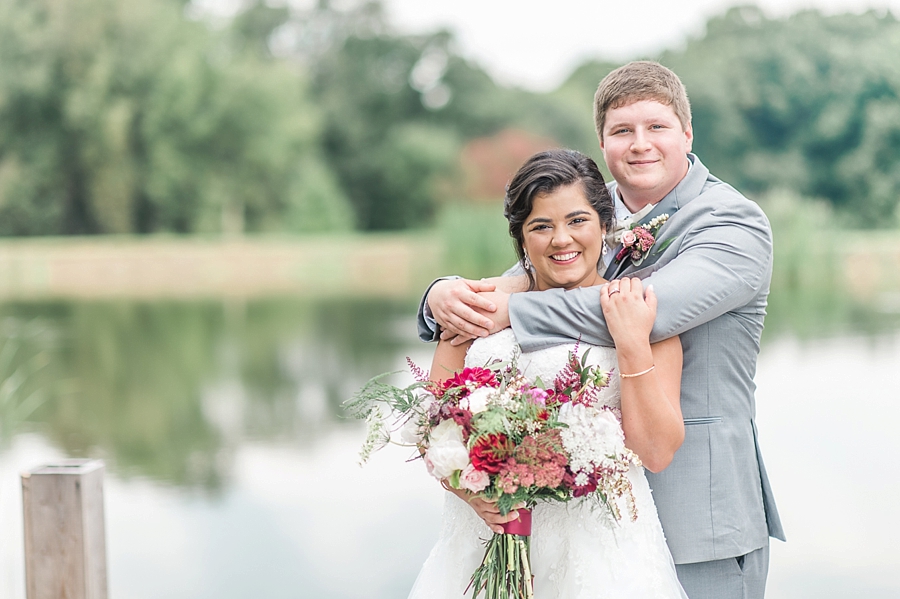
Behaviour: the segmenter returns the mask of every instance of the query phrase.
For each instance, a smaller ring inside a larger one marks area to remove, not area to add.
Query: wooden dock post
[[[22,474],[26,579],[26,599],[107,599],[107,576],[103,496],[103,462],[98,460],[72,459],[37,468]]]

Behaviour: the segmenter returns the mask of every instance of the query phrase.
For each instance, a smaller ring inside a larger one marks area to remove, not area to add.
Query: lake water
[[[406,355],[427,366],[431,349],[414,338],[413,302],[271,300],[259,302],[157,303],[72,303],[11,304],[0,306],[4,350],[0,351],[0,377],[21,376],[22,386],[0,407],[0,599],[24,599],[20,472],[63,457],[94,457],[106,460],[106,516],[110,595],[113,599],[403,598],[437,535],[443,491],[403,449],[385,449],[363,469],[355,463],[363,427],[341,416],[340,403],[373,374],[405,368]],[[773,306],[757,373],[760,440],[790,542],[773,541],[769,599],[865,597],[875,599],[900,596],[900,584],[892,573],[900,559],[900,515],[896,498],[900,493],[900,434],[900,325],[897,315],[826,302],[812,311],[797,305]],[[32,391],[40,405],[25,418]]]

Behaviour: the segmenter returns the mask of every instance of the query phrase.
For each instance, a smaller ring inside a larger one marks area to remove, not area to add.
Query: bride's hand
[[[445,485],[444,488],[469,504],[476,513],[492,531],[498,534],[503,534],[504,531],[501,525],[519,518],[517,510],[525,507],[525,504],[518,504],[505,516],[501,515],[495,501],[488,501],[465,490],[451,488]]]
[[[609,331],[617,346],[647,343],[656,317],[657,299],[651,287],[644,290],[640,278],[626,278],[611,281],[601,289],[600,300]]]

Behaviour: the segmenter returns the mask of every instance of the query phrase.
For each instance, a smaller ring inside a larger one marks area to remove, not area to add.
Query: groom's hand
[[[495,333],[511,326],[509,317],[508,306],[510,294],[502,291],[497,291],[493,292],[480,292],[478,295],[492,303],[495,307],[494,313],[487,313],[476,307],[472,309],[485,318],[489,318],[492,325],[488,332]],[[452,346],[458,346],[474,338],[468,335],[456,334],[448,329],[441,332],[441,339],[445,341],[449,341]]]
[[[455,345],[476,337],[486,337],[494,327],[494,323],[486,314],[496,312],[496,305],[489,299],[480,295],[479,292],[493,292],[496,288],[493,283],[463,279],[442,280],[434,284],[428,294],[427,301],[436,322],[443,328],[442,339],[447,332],[452,337],[458,336],[462,338]]]

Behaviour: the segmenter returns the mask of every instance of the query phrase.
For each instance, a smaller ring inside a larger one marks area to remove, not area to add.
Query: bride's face
[[[588,202],[581,183],[575,183],[535,197],[532,210],[525,221],[523,229],[523,247],[534,268],[537,289],[563,288],[568,289],[597,284],[602,280],[596,269],[601,255],[604,233],[598,214]]]

